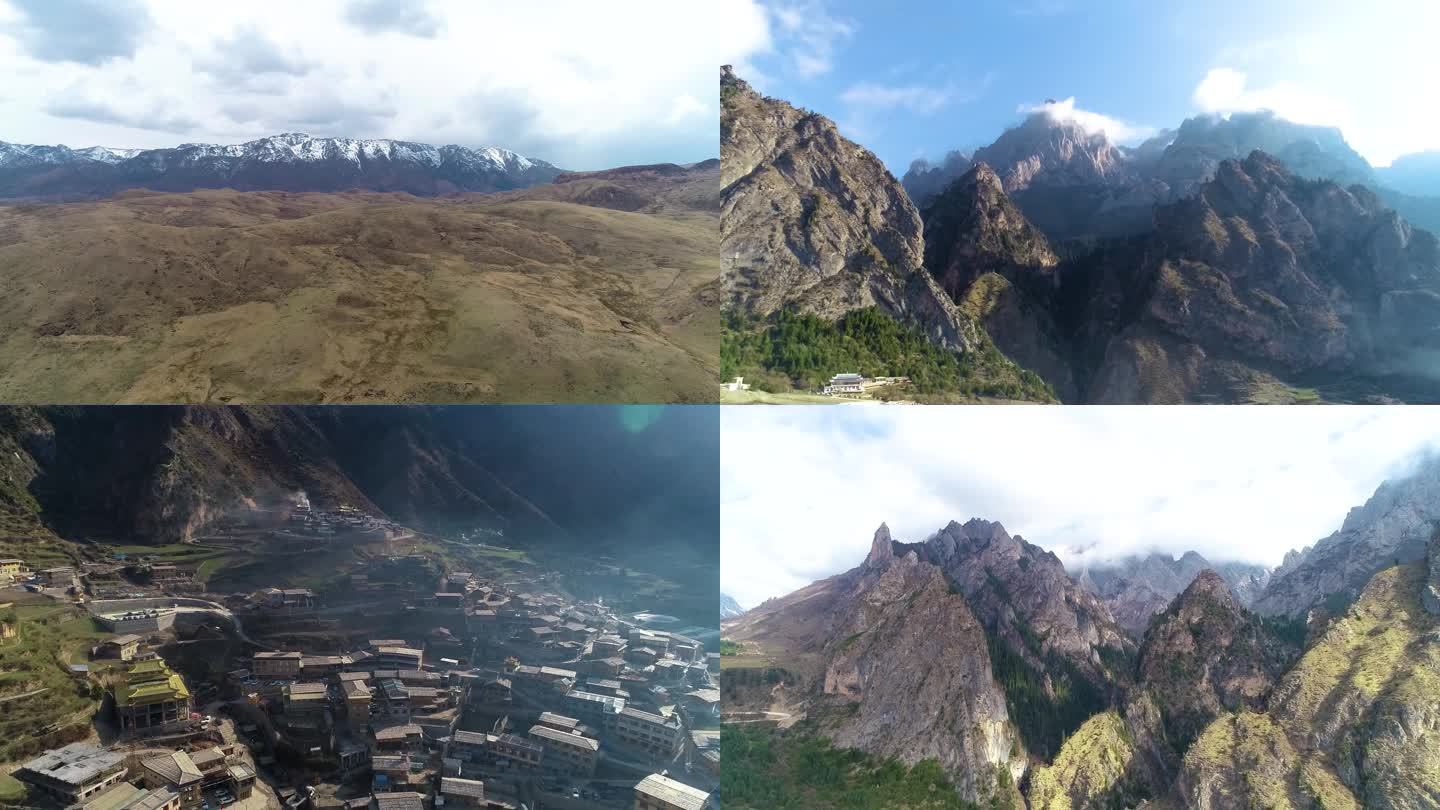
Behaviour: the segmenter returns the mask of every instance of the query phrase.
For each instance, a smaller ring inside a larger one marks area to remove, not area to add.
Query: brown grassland
[[[708,205],[719,186],[692,176],[681,182],[648,175],[616,182],[594,176],[511,194],[421,198],[402,194],[199,191],[181,194],[128,192],[103,202],[0,205],[0,401],[21,402],[713,402],[719,363],[718,212]]]

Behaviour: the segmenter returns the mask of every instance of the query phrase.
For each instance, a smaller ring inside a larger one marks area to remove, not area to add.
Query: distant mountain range
[[[1440,519],[1433,515],[1440,460],[1431,459],[1412,475],[1384,483],[1365,505],[1352,510],[1341,530],[1272,570],[1241,564],[1209,565],[1199,554],[1138,556],[1068,575],[1057,557],[987,521],[952,522],[919,543],[899,543],[880,525],[863,564],[723,621],[721,632],[755,662],[727,668],[722,677],[728,715],[747,724],[762,716],[779,719],[785,738],[826,737],[832,744],[908,765],[935,760],[962,799],[988,806],[1213,810],[1224,807],[1428,807],[1440,789],[1440,655]]]
[[[744,613],[744,609],[740,605],[734,598],[727,594],[721,592],[720,599],[720,619],[724,619],[736,617]]]
[[[810,357],[834,374],[867,363],[874,377],[896,373],[901,358],[839,354],[819,329],[793,330],[778,325],[778,310],[793,310],[842,325],[852,311],[877,309],[960,359],[956,388],[979,367],[992,379],[1038,377],[1061,401],[1075,403],[1440,402],[1440,240],[1440,199],[1384,189],[1375,170],[1332,128],[1301,126],[1266,113],[1194,118],[1131,149],[1048,112],[1035,113],[972,155],[952,151],[939,167],[918,161],[899,183],[869,151],[842,138],[827,118],[757,94],[729,70],[722,71],[722,268],[734,355],[748,360],[725,368],[765,386],[804,384],[789,358]],[[1035,386],[989,385],[1015,399]]]
[[[427,196],[458,192],[490,192],[524,188],[553,180],[563,171],[549,163],[495,147],[473,149],[456,145],[437,146],[405,141],[315,137],[301,133],[285,133],[234,145],[183,144],[173,148],[145,150],[26,145],[0,142],[0,198],[82,199],[102,197],[135,187],[168,192],[224,187],[239,190],[330,192],[353,190],[401,192]]]
[[[1440,156],[1429,153],[1402,157],[1390,167],[1377,170],[1347,143],[1338,128],[1297,124],[1267,111],[1220,116],[1206,115],[1187,119],[1176,129],[1163,131],[1133,148],[1115,143],[1104,136],[1041,110],[1001,135],[993,144],[970,153],[952,150],[938,167],[921,158],[913,162],[901,181],[920,209],[977,163],[986,163],[1001,176],[1005,190],[1051,239],[1121,235],[1143,231],[1149,224],[1148,209],[1192,195],[1215,174],[1222,161],[1244,159],[1256,150],[1271,155],[1297,177],[1334,181],[1343,187],[1365,185],[1413,223],[1440,233],[1440,219],[1433,218],[1434,203],[1440,203]]]

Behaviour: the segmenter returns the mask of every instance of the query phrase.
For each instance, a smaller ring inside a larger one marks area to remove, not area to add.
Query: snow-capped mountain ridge
[[[441,146],[393,139],[326,138],[291,131],[237,144],[185,143],[172,148],[138,150],[89,147],[85,149],[0,142],[0,197],[96,197],[128,188],[167,190],[228,187],[243,190],[335,191],[355,189],[404,192],[425,195],[465,191],[493,192],[519,188],[552,181],[562,171],[550,163],[495,146],[471,148],[453,144]]]

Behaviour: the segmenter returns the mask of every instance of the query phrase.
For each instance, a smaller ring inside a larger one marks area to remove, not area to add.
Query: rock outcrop
[[[959,594],[952,594],[941,572],[911,553],[874,566],[875,575],[842,611],[837,627],[846,634],[827,645],[829,657],[823,685],[823,698],[814,712],[826,734],[839,746],[856,748],[911,764],[924,759],[937,759],[964,797],[975,800],[992,795],[998,787],[995,768],[1008,769],[1011,783],[1018,782],[1026,768],[1021,741],[1008,716],[1004,694],[991,675],[984,630]]]
[[[923,268],[924,244],[919,214],[903,189],[874,154],[841,136],[831,120],[757,93],[727,66],[721,72],[722,281],[725,306],[748,316],[763,317],[786,306],[833,321],[851,310],[874,306],[925,333],[933,342],[961,352],[985,341],[980,328],[949,299]]]
[[[1265,713],[1247,710],[1218,717],[1188,750],[1176,789],[1178,802],[1190,808],[1255,807],[1416,809],[1434,806],[1440,788],[1440,619],[1420,607],[1427,572],[1420,563],[1409,563],[1377,572],[1345,616],[1331,625],[1275,687]]]
[[[912,548],[894,543],[884,524],[875,533],[872,550],[861,566],[779,598],[770,600],[725,624],[725,637],[756,650],[796,677],[805,713],[818,732],[839,745],[910,763],[935,758],[965,799],[976,802],[1013,790],[1028,766],[1025,747],[1008,715],[1005,694],[992,675],[985,628],[972,612],[964,596],[954,591],[938,567],[922,560]]]
[[[979,322],[1005,356],[1041,375],[1063,400],[1073,399],[1076,393],[1067,350],[1054,319],[1058,259],[1043,234],[1034,228],[1006,194],[1000,178],[989,165],[980,162],[931,201],[924,213],[925,265],[947,295],[969,316]]]
[[[1165,738],[1178,755],[1183,753],[1195,737],[1218,716],[1243,709],[1262,710],[1276,682],[1300,651],[1266,629],[1261,621],[1242,607],[1222,577],[1211,569],[1200,572],[1166,610],[1154,618],[1141,645],[1137,673],[1137,688],[1145,690],[1160,710]]]
[[[1104,692],[1127,676],[1104,664],[1105,651],[1123,654],[1135,647],[1098,598],[1081,588],[1069,576],[1057,556],[1008,533],[1000,523],[973,518],[963,524],[952,521],[921,544],[901,545],[902,550],[915,550],[922,559],[937,565],[965,596],[972,609],[997,636],[1040,670],[1051,656],[1066,660]]]
[[[1432,457],[1422,461],[1411,475],[1382,483],[1364,505],[1351,509],[1339,530],[1320,540],[1303,553],[1291,552],[1253,607],[1260,614],[1303,618],[1308,611],[1327,602],[1344,604],[1354,599],[1375,573],[1398,562],[1422,561],[1440,520],[1440,458]]]
[[[1027,788],[1027,799],[1031,810],[1075,810],[1133,806],[1134,799],[1149,795],[1149,789],[1136,771],[1138,759],[1133,737],[1124,719],[1114,710],[1095,715],[1068,738],[1051,764],[1033,770]]]

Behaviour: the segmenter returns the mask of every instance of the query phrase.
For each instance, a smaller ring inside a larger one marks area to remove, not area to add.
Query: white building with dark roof
[[[66,805],[83,802],[122,779],[126,773],[122,754],[105,750],[89,743],[77,742],[47,752],[26,763],[12,773],[13,777],[35,789],[59,800]]]

